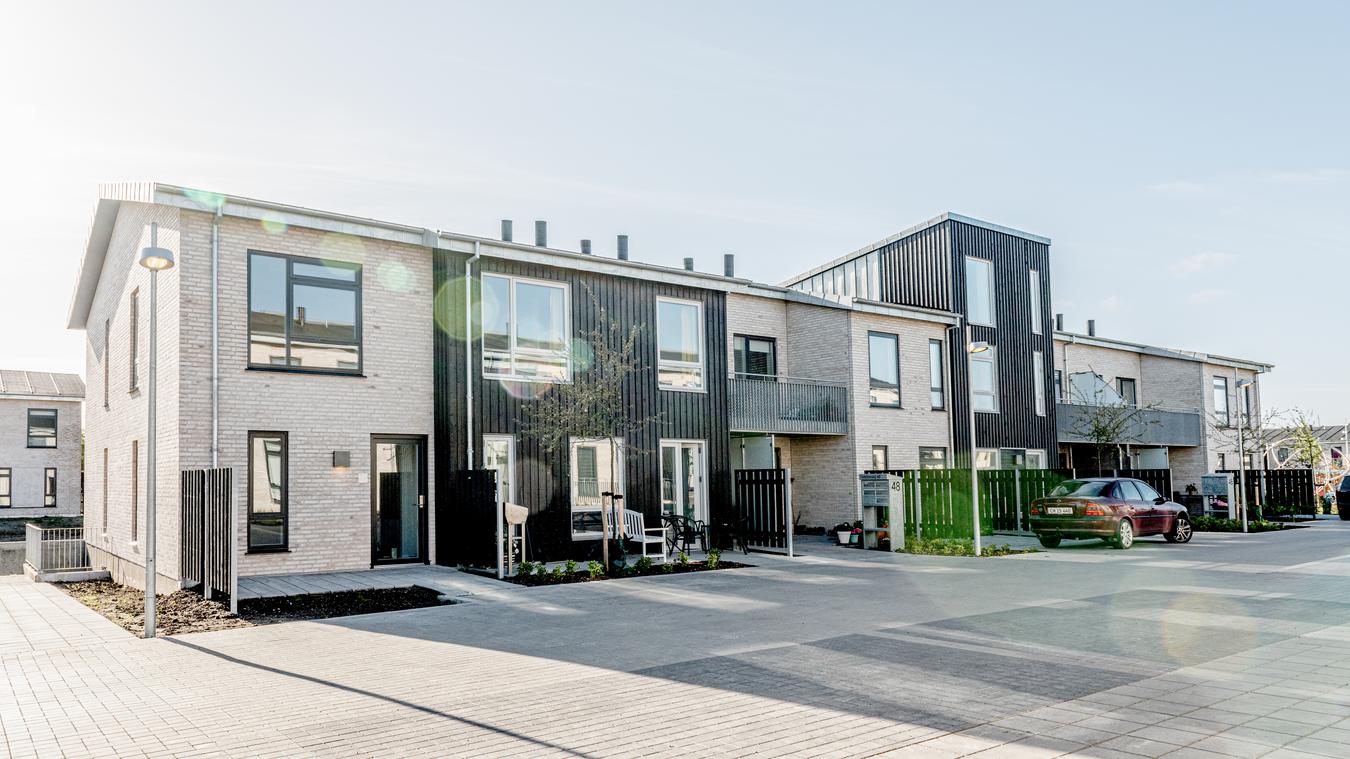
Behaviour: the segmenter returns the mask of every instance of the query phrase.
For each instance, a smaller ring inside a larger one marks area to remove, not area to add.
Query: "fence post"
[[[794,538],[793,531],[794,520],[793,516],[791,479],[790,468],[783,469],[786,519],[786,534],[787,554],[790,558],[794,556],[793,543]]]
[[[1022,485],[1020,469],[1014,469],[1014,479],[1015,501],[1016,518],[1015,531],[1021,534],[1022,530],[1022,507],[1023,503],[1022,498]]]
[[[922,540],[922,523],[923,519],[922,510],[922,484],[920,478],[920,474],[922,470],[914,470],[913,475],[915,498],[915,518],[916,540]]]

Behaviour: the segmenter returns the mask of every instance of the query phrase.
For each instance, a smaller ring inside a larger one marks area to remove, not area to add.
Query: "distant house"
[[[85,390],[84,383],[78,375],[0,369],[0,518],[79,515],[82,511],[81,406]]]

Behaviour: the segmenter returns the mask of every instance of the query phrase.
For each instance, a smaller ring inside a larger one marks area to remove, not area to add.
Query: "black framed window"
[[[901,401],[899,374],[898,337],[892,334],[868,332],[869,360],[869,399],[872,406],[900,407]]]
[[[7,508],[12,506],[12,477],[10,468],[0,468],[0,508]]]
[[[57,428],[58,412],[54,409],[29,409],[27,415],[27,448],[56,448],[58,443]]]
[[[129,314],[130,321],[128,326],[129,334],[129,390],[134,392],[138,387],[138,332],[139,290],[135,289],[130,295]]]
[[[286,550],[288,543],[288,435],[284,432],[268,432],[254,431],[249,433],[248,504],[248,551],[255,552]]]
[[[1117,377],[1117,390],[1124,402],[1128,405],[1132,406],[1137,405],[1137,384],[1134,378]]]
[[[362,267],[357,264],[249,251],[249,367],[323,373],[360,374],[362,370],[362,320],[361,315]]]
[[[930,369],[930,385],[931,407],[935,410],[945,409],[945,381],[943,357],[943,345],[941,340],[929,340]]]
[[[53,507],[57,506],[57,469],[53,467],[44,468],[44,507]]]
[[[139,492],[140,488],[139,463],[139,441],[133,438],[131,448],[131,494],[130,527],[131,541],[137,541],[139,534]]]
[[[884,471],[889,469],[889,465],[888,446],[882,445],[873,445],[871,449],[871,469],[875,471]]]
[[[103,363],[103,405],[106,410],[110,407],[109,391],[110,385],[110,358],[109,351],[111,344],[111,321],[105,319]]]
[[[776,377],[776,341],[771,338],[764,338],[738,334],[733,336],[733,361],[736,377],[742,379],[771,379]]]
[[[104,448],[102,458],[102,495],[100,523],[102,535],[107,535],[108,501],[108,475],[109,453],[107,448]]]

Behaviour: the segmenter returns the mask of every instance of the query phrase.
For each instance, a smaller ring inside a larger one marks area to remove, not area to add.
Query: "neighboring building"
[[[804,525],[827,525],[858,519],[860,508],[857,474],[870,469],[942,468],[948,465],[950,442],[948,334],[959,319],[955,313],[884,304],[858,296],[818,296],[762,285],[752,285],[747,292],[727,295],[731,383],[732,469],[786,467],[792,469],[794,502]]]
[[[47,516],[75,516],[82,512],[81,405],[85,389],[79,375],[11,370],[0,370],[0,518],[27,518]]]
[[[1262,362],[1166,348],[1101,337],[1090,322],[1087,335],[1059,330],[1055,331],[1054,386],[1057,399],[1061,466],[1090,471],[1100,468],[1171,469],[1173,490],[1184,493],[1187,485],[1199,485],[1201,474],[1238,467],[1237,424],[1248,434],[1261,422],[1260,376],[1274,367]],[[1119,440],[1123,456],[1113,447],[1109,461],[1097,462],[1097,447],[1090,433],[1094,414],[1118,414],[1112,408],[1135,407],[1137,412],[1115,417],[1130,421]],[[1253,384],[1240,390],[1237,383],[1245,381]]]
[[[951,389],[948,406],[955,422],[952,426],[952,466],[969,466],[971,445],[968,421],[972,397],[975,409],[977,466],[981,468],[1043,468],[1056,464],[1056,408],[1050,397],[1052,339],[1051,334],[1049,239],[949,212],[786,281],[791,289],[828,297],[860,297],[880,303],[959,314],[962,327],[969,327],[972,341],[986,343],[990,349],[951,360]],[[953,342],[964,349],[964,337]]]

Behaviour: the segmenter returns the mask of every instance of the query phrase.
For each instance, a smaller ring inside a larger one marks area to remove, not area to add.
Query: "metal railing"
[[[38,572],[80,571],[90,569],[89,554],[84,540],[82,527],[44,528],[30,523],[26,525],[25,544],[25,562]]]
[[[1119,442],[1140,445],[1163,445],[1198,446],[1201,441],[1203,426],[1202,414],[1196,409],[1151,406],[1134,408],[1130,406],[1059,401],[1057,405],[1057,423],[1060,442],[1081,443],[1092,442],[1089,432],[1093,427],[1094,415],[1102,413],[1099,409],[1128,409],[1122,414],[1109,410],[1120,429]]]
[[[729,413],[731,429],[738,432],[821,434],[848,434],[848,389],[846,383],[813,379],[738,373],[729,377]]]

